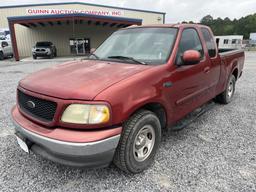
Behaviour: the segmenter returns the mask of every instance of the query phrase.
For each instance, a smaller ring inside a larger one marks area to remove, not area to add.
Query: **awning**
[[[16,37],[14,27],[15,24],[19,24],[29,28],[35,28],[39,26],[42,27],[58,25],[68,25],[71,23],[78,24],[87,23],[88,25],[105,26],[121,28],[130,26],[131,25],[141,25],[143,20],[139,19],[138,19],[119,17],[110,16],[94,15],[80,13],[77,13],[73,14],[61,14],[55,15],[57,14],[46,15],[24,16],[20,16],[8,17],[9,27],[10,29],[13,48],[15,58],[18,62],[19,58],[19,53],[18,53]]]

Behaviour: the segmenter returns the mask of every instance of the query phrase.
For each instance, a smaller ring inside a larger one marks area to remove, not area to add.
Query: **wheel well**
[[[234,75],[237,81],[238,77],[238,69],[237,68],[233,71],[232,75]]]
[[[150,111],[156,114],[157,118],[158,117],[162,128],[166,128],[167,124],[167,120],[166,116],[167,117],[165,108],[160,104],[158,103],[150,103],[148,104],[147,104],[141,107],[139,110],[141,109],[145,109]]]

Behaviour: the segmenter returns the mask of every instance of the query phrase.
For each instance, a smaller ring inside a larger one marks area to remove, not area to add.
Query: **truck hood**
[[[40,71],[29,75],[25,78],[20,81],[19,86],[30,91],[54,97],[65,99],[72,99],[91,100],[101,92],[112,85],[120,81],[133,75],[149,68],[148,66],[139,65],[133,64],[128,64],[112,62],[92,60],[83,60],[79,61],[75,61],[66,63],[59,65],[46,69]]]

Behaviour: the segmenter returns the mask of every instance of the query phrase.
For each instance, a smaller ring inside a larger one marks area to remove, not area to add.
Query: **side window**
[[[208,51],[209,56],[212,58],[216,56],[216,48],[214,40],[208,29],[204,28],[201,29],[204,39],[205,40]],[[224,42],[225,44],[225,41]]]
[[[232,39],[232,44],[236,44],[236,39]]]
[[[228,44],[228,39],[224,39],[224,44]]]
[[[185,51],[190,50],[195,50],[201,53],[201,58],[204,58],[204,53],[202,45],[198,34],[196,30],[192,28],[188,28],[183,31],[182,34],[178,50],[177,59],[176,57],[177,64],[182,64],[182,56]]]

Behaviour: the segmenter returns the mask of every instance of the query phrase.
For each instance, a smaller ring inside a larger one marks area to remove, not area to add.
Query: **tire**
[[[36,55],[35,55],[33,55],[33,59],[35,59],[36,61],[37,57]]]
[[[123,129],[119,143],[117,148],[115,154],[113,161],[116,166],[122,170],[128,173],[137,173],[141,172],[150,167],[154,160],[155,155],[160,143],[161,139],[161,126],[160,122],[158,118],[155,114],[150,111],[146,110],[141,110],[136,113],[127,121],[123,124]]]
[[[50,59],[53,59],[54,55],[52,52],[49,56]]]
[[[4,55],[3,52],[0,52],[0,60],[3,60],[4,59]]]
[[[57,52],[55,52],[54,55],[54,57],[57,57]]]
[[[222,104],[227,104],[231,102],[233,98],[235,91],[235,89],[236,79],[234,75],[231,75],[228,81],[225,91],[221,93],[221,94],[216,97],[216,101]]]

